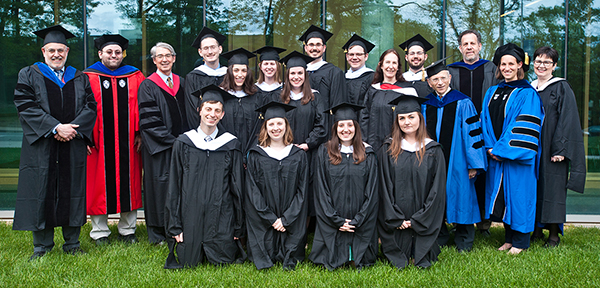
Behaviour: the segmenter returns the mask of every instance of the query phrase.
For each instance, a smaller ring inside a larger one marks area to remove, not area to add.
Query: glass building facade
[[[105,33],[119,33],[129,39],[130,43],[124,63],[138,67],[148,76],[157,69],[148,57],[150,48],[157,42],[166,42],[174,46],[177,53],[174,73],[184,76],[201,60],[195,48],[190,46],[197,34],[205,25],[228,36],[223,46],[225,51],[241,47],[252,51],[266,45],[272,45],[302,52],[302,44],[297,38],[312,24],[323,27],[335,35],[327,42],[326,60],[345,70],[346,64],[342,46],[355,32],[377,45],[370,55],[366,65],[374,69],[382,52],[400,44],[418,32],[436,47],[429,51],[426,65],[449,55],[449,63],[462,59],[457,43],[457,34],[466,29],[477,29],[482,35],[482,58],[491,59],[497,46],[510,42],[520,45],[531,55],[538,46],[551,46],[560,52],[558,67],[554,75],[568,79],[575,93],[585,140],[588,172],[585,194],[568,192],[567,210],[570,215],[600,215],[600,37],[600,0],[334,0],[324,1],[260,0],[66,0],[43,1],[23,0],[0,0],[0,43],[4,56],[0,60],[0,210],[13,210],[15,199],[22,132],[13,101],[13,94],[18,72],[21,68],[43,59],[40,51],[41,43],[31,32],[41,28],[60,23],[76,34],[77,38],[69,40],[70,51],[67,63],[81,70],[99,60],[92,40]],[[532,81],[536,77],[530,70],[528,77]],[[255,61],[251,61],[251,67],[257,68]]]

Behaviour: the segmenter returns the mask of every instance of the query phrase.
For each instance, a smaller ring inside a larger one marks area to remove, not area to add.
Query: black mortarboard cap
[[[448,59],[451,56],[448,56],[433,63],[427,67],[425,68],[427,76],[430,77],[431,77],[437,74],[442,71],[447,70],[448,70],[446,65],[445,65],[444,61]]]
[[[287,112],[295,108],[295,106],[290,105],[279,102],[273,101],[270,102],[255,110],[263,115],[265,121],[266,121],[273,118],[286,118],[286,112]]]
[[[56,25],[49,27],[33,32],[35,34],[44,40],[43,46],[49,43],[58,43],[62,44],[67,45],[66,39],[76,37],[73,34],[60,25]]]
[[[334,115],[334,123],[340,121],[347,120],[351,120],[358,121],[357,113],[362,109],[366,107],[345,102],[332,107],[322,113],[330,114]]]
[[[426,52],[434,48],[432,44],[430,43],[423,37],[419,34],[418,34],[404,42],[399,45],[400,48],[402,48],[406,54],[411,47],[416,45],[422,47],[424,50]]]
[[[429,99],[416,96],[407,95],[399,93],[398,92],[398,96],[388,103],[389,104],[394,105],[394,110],[395,114],[404,114],[419,111],[417,112],[421,112],[421,104],[427,101]]]
[[[198,103],[199,108],[202,103],[209,101],[217,101],[223,104],[228,100],[236,97],[219,87],[213,84],[210,85],[206,86],[200,90],[191,93],[194,97],[199,97],[200,101]]]
[[[301,53],[297,51],[293,51],[280,60],[280,62],[284,63],[288,69],[294,67],[301,67],[306,68],[308,63],[312,62],[315,59]]]
[[[278,61],[280,60],[279,53],[286,51],[286,49],[270,46],[265,46],[261,48],[260,48],[253,52],[254,53],[260,54],[260,62],[270,60]]]
[[[344,45],[342,48],[343,49],[345,53],[353,46],[358,45],[364,48],[365,53],[369,53],[375,46],[374,44],[361,37],[356,34],[354,34]]]
[[[525,72],[529,70],[529,55],[520,47],[513,43],[508,43],[496,49],[493,59],[493,63],[497,66],[499,66],[502,56],[506,55],[510,55],[515,57],[518,62],[523,62],[523,69]]]
[[[220,56],[228,60],[228,66],[230,66],[236,64],[249,65],[249,58],[252,58],[256,56],[256,55],[249,51],[243,48],[237,48],[237,49],[224,53]]]
[[[195,39],[191,46],[195,48],[200,48],[201,42],[203,40],[207,38],[214,38],[219,44],[220,46],[226,40],[226,36],[223,35],[218,32],[211,29],[207,27],[203,27],[203,28]]]
[[[330,39],[333,35],[333,34],[321,28],[314,25],[311,25],[304,33],[304,34],[300,36],[299,40],[303,42],[306,46],[306,43],[309,39],[314,38],[319,38],[323,40],[323,44],[325,44],[329,38]]]
[[[105,34],[95,39],[94,42],[95,47],[99,50],[102,50],[105,46],[115,44],[120,46],[122,50],[127,50],[129,41],[127,39],[122,36],[118,34]]]

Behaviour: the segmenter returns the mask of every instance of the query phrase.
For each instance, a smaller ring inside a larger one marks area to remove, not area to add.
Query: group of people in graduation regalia
[[[538,48],[533,57],[537,80],[530,84],[524,79],[530,63],[529,55],[512,42],[497,49],[492,62],[480,59],[481,37],[476,30],[467,30],[458,37],[463,60],[446,66],[443,58],[426,67],[427,51],[434,47],[419,34],[401,44],[409,70],[402,74],[400,53],[392,48],[382,53],[374,70],[364,65],[375,45],[355,33],[343,47],[350,68],[346,73],[323,59],[331,33],[313,25],[300,37],[305,53],[294,51],[280,58],[285,49],[267,46],[251,52],[241,47],[222,54],[225,36],[205,26],[192,44],[204,61],[184,78],[172,73],[177,54],[172,46],[161,41],[149,50],[157,71],[145,78],[137,68],[122,64],[129,41],[119,35],[104,35],[94,40],[100,60],[82,73],[64,65],[68,51],[65,40],[74,36],[58,25],[37,32],[44,39],[44,62],[22,69],[14,96],[24,133],[14,229],[34,231],[34,259],[44,256],[53,246],[53,227],[63,226],[64,250],[71,254],[84,254],[77,239],[86,214],[91,215],[92,229],[90,236],[98,246],[110,244],[107,214],[120,213],[119,240],[135,244],[136,210],[142,207],[142,191],[149,243],[169,246],[165,269],[197,266],[205,261],[217,265],[251,260],[260,271],[280,263],[284,269],[293,269],[305,259],[309,231],[315,230],[309,260],[330,270],[351,266],[359,269],[374,265],[380,252],[398,270],[410,265],[430,267],[450,238],[447,223],[453,225],[454,242],[459,252],[472,250],[476,227],[487,236],[490,221],[504,222],[505,242],[499,249],[516,255],[529,247],[530,241],[544,238],[543,229],[550,229],[546,247],[559,246],[565,214],[566,188],[583,193],[585,174],[583,142],[574,94],[564,79],[552,77],[559,53],[548,47]],[[248,61],[259,54],[256,83]],[[229,61],[221,67],[220,56]]]

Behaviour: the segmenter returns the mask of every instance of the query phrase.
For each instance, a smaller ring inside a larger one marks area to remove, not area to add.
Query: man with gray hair
[[[465,30],[458,37],[459,50],[463,56],[463,60],[451,64],[447,67],[452,77],[450,86],[459,91],[465,94],[471,98],[478,114],[482,112],[482,104],[486,91],[492,86],[497,84],[501,81],[495,78],[495,74],[497,69],[495,64],[488,60],[480,59],[480,52],[482,48],[481,37],[480,33],[475,30]],[[475,184],[480,211],[484,211],[485,201],[485,175],[482,173],[478,176]],[[491,225],[491,221],[487,220],[482,217],[482,221],[477,224],[477,227],[484,237],[490,235],[489,229]]]
[[[190,129],[187,124],[184,93],[184,79],[172,72],[173,65],[176,59],[176,53],[172,46],[164,42],[160,42],[150,49],[150,53],[154,63],[157,67],[157,71],[149,76],[141,83],[138,93],[138,97],[140,121],[140,128],[142,139],[142,157],[144,173],[144,209],[149,242],[153,244],[161,245],[165,242],[164,212],[168,182],[168,174],[171,158],[171,152],[173,144],[179,135]]]

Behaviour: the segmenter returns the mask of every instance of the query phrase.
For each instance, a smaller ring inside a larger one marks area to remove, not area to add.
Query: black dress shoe
[[[560,238],[559,237],[557,241],[553,240],[550,238],[548,238],[548,239],[544,245],[545,248],[553,248],[559,246],[560,242]]]
[[[544,236],[543,232],[541,235],[536,235],[536,233],[532,233],[531,237],[530,238],[530,242],[532,242],[532,243],[540,240],[544,240]]]
[[[34,252],[33,254],[29,259],[29,261],[32,261],[44,256],[47,252],[45,251],[36,251],[38,252]]]
[[[103,237],[96,239],[95,242],[97,246],[105,246],[110,244],[110,241],[108,237]]]
[[[491,231],[490,233],[489,229],[480,229],[477,231],[479,231],[481,235],[487,238],[487,237],[491,236]]]
[[[64,252],[71,255],[83,255],[88,254],[80,247],[74,247],[76,248],[72,248]]]
[[[138,242],[137,237],[134,235],[136,234],[131,234],[127,235],[119,235],[119,241],[121,241],[127,244],[133,244]]]

